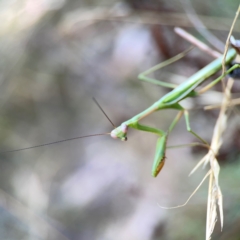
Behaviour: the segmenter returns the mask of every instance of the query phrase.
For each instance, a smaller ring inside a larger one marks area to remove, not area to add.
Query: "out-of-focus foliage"
[[[116,1],[18,0],[12,1],[2,0],[0,4],[0,112],[0,143],[2,151],[31,146],[78,136],[111,131],[112,127],[90,98],[95,97],[116,125],[140,112],[162,96],[168,90],[137,81],[137,75],[157,63],[184,50],[188,44],[173,33],[173,26],[184,25],[194,34],[199,35],[187,18],[187,14],[199,14],[219,40],[225,41],[231,21],[234,16],[239,1],[129,1],[120,2]],[[200,158],[202,153],[192,154],[191,148],[181,148],[167,151],[166,164],[161,173],[155,180],[151,176],[150,171],[156,144],[156,137],[146,133],[130,131],[128,142],[124,143],[112,140],[107,136],[83,139],[20,152],[0,154],[0,239],[33,239],[70,240],[108,239],[112,240],[199,239],[204,239],[207,192],[206,183],[186,207],[169,211],[162,209],[157,205],[170,206],[181,204],[186,200],[205,174],[204,170],[188,178],[188,174]],[[222,163],[220,182],[224,196],[225,216],[225,225],[223,233],[216,232],[213,239],[238,239],[240,222],[238,185],[240,177],[239,162],[239,121],[236,112],[229,122],[229,133],[225,137],[224,150],[220,156]],[[155,78],[177,82],[182,81],[213,59],[196,50],[185,59],[155,74]],[[192,128],[207,140],[210,140],[217,112],[206,113],[201,110],[191,111]],[[148,124],[166,129],[177,112],[171,111],[161,111],[143,121]],[[169,146],[196,141],[186,131],[183,119],[169,138]],[[149,24],[158,16],[163,18],[158,25]],[[217,95],[205,97],[205,101],[212,102]],[[193,100],[186,106],[195,106],[199,101]],[[226,24],[219,24],[220,19],[228,20]],[[169,15],[173,21],[163,21]]]

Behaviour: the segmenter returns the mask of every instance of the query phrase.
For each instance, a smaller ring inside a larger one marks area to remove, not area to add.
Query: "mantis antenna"
[[[83,138],[93,137],[95,136],[110,135],[110,133],[97,133],[99,134],[94,134],[82,136],[70,138],[68,139],[61,140],[48,143],[42,144],[37,145],[23,148],[16,149],[4,151],[0,152],[0,154],[16,152],[21,151],[27,150],[31,149],[36,148],[47,146],[64,142],[75,140]],[[112,125],[115,129],[116,128],[115,126],[106,113],[102,108],[95,98],[92,98],[95,103],[99,108]]]

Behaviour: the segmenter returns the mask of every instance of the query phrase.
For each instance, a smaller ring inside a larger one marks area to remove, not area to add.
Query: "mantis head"
[[[124,123],[121,124],[121,125],[113,130],[112,130],[110,134],[112,138],[116,139],[120,139],[122,141],[127,141],[127,134],[128,126]]]

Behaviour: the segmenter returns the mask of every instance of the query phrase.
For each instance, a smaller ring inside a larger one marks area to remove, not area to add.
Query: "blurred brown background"
[[[183,1],[144,1],[129,0],[124,1],[44,0],[2,0],[0,4],[0,57],[0,129],[1,151],[5,151],[84,135],[112,131],[111,125],[93,102],[92,97],[96,98],[112,120],[117,125],[133,116],[149,106],[169,90],[138,81],[137,75],[157,63],[163,61],[187,48],[189,44],[176,35],[173,31],[174,26],[183,27],[203,41],[204,39],[197,29],[211,41],[219,50],[223,50],[225,40],[239,3],[237,0],[225,1]],[[181,148],[168,150],[165,167],[156,179],[151,177],[151,167],[155,151],[156,135],[130,130],[127,142],[116,141],[107,136],[82,139],[30,150],[0,155],[0,239],[9,240],[41,239],[58,240],[111,240],[204,239],[207,196],[207,183],[205,183],[185,208],[165,210],[158,206],[174,206],[184,203],[208,170],[200,170],[189,178],[188,174],[205,153],[205,149]],[[224,228],[221,234],[218,222],[212,239],[240,239],[240,209],[239,116],[236,109],[229,119],[229,126],[219,158],[221,165],[220,183],[224,197]],[[151,75],[158,79],[180,83],[211,61],[211,57],[195,49],[187,58]],[[192,128],[204,138],[210,142],[218,111],[206,112],[196,109],[190,112]],[[177,111],[166,110],[154,114],[142,122],[166,130]],[[196,141],[186,130],[183,118],[169,137],[169,146]],[[193,108],[221,100],[221,94],[211,92],[204,97],[185,102],[187,107]],[[235,37],[240,37],[238,20],[234,33]],[[239,85],[237,81],[233,90],[239,93]]]

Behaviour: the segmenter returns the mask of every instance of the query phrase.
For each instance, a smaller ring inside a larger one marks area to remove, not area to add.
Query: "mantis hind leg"
[[[151,83],[156,85],[160,85],[160,86],[169,88],[173,89],[177,87],[177,85],[175,84],[169,83],[152,78],[147,76],[149,74],[164,67],[173,63],[177,61],[185,56],[186,56],[186,54],[194,48],[192,46],[188,48],[188,49],[181,53],[159,64],[155,66],[140,74],[139,73],[138,79],[143,81]]]
[[[186,123],[187,131],[191,133],[192,134],[202,142],[207,145],[209,145],[207,141],[206,141],[197,134],[196,132],[192,131],[191,127],[190,126],[189,114],[187,110],[185,109],[183,110],[184,114]]]
[[[191,129],[189,115],[188,111],[182,107],[182,106],[178,104],[177,106],[180,111],[179,112],[171,124],[169,128],[169,131],[167,132],[171,132],[175,126],[182,116],[184,114],[186,125],[187,131],[194,135],[197,138],[202,142],[205,144],[209,145],[207,141],[206,141],[202,138],[195,132]]]

